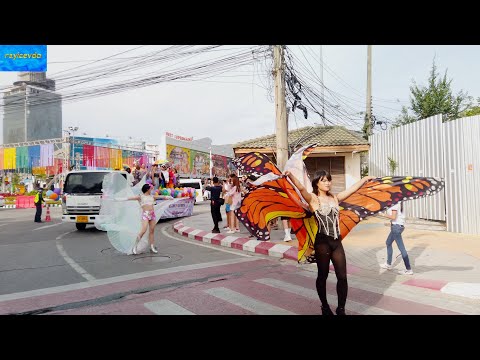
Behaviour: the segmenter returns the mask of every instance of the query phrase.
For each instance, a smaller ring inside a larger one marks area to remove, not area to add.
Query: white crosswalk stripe
[[[389,283],[382,286],[377,279],[371,279],[354,275],[348,274],[348,282],[349,286],[387,296],[391,296],[397,298],[429,306],[433,306],[442,309],[469,315],[480,315],[480,308],[478,304],[473,303],[470,305],[464,300],[460,301],[451,296],[435,291],[428,289],[410,286],[402,284]],[[316,272],[306,271],[302,271],[297,274],[314,279],[317,277]],[[334,276],[327,279],[328,282],[336,283],[336,278]]]
[[[301,286],[296,285],[283,281],[275,279],[267,278],[253,280],[259,283],[295,294],[311,299],[315,299],[318,300],[318,295],[316,290],[309,289]],[[367,315],[397,315],[397,313],[391,312],[386,310],[356,302],[349,299],[348,302],[348,308],[356,313]],[[329,303],[334,304],[338,302],[337,296],[331,294],[327,294],[327,296]]]
[[[243,308],[256,314],[263,315],[295,315],[295,313],[289,311],[261,301],[255,299],[232,290],[222,287],[217,288],[212,288],[204,291],[207,293],[230,303]]]
[[[145,307],[154,313],[158,315],[196,315],[188,310],[173,302],[169,300],[163,299],[158,301],[150,302],[144,304]]]

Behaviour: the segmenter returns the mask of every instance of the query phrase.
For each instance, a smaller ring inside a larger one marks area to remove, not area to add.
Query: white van
[[[179,185],[181,185],[181,187],[190,187],[196,189],[196,193],[195,202],[203,202],[204,200],[203,196],[204,188],[201,179],[195,179],[191,178],[189,179],[179,179]]]
[[[87,224],[94,224],[95,220],[99,215],[101,202],[103,177],[107,174],[114,171],[110,170],[81,170],[69,172],[66,177],[63,190],[62,203],[62,222],[66,222],[75,223],[77,230],[85,230]],[[115,171],[120,173],[126,178],[128,174],[124,171]]]

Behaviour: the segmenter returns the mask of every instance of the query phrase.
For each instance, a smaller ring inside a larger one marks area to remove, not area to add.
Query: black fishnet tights
[[[332,261],[335,271],[337,279],[337,284],[338,308],[343,308],[345,307],[348,290],[346,263],[346,259],[344,249],[340,240],[336,240],[329,236],[322,234],[318,234],[314,245],[316,261],[318,272],[316,283],[317,292],[323,307],[329,307],[326,294],[326,281],[329,274],[330,259]]]

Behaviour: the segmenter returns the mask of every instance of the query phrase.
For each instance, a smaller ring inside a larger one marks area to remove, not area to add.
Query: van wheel
[[[84,231],[86,228],[86,224],[80,223],[76,223],[76,226],[77,230],[82,231]]]

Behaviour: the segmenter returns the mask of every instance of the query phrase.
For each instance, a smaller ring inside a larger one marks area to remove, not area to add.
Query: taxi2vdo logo
[[[0,71],[29,72],[47,72],[47,45],[0,45]]]

